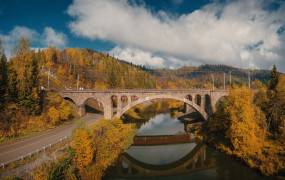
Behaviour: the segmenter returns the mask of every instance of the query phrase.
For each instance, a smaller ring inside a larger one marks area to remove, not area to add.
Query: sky
[[[52,45],[61,49],[70,47],[87,48],[105,52],[124,60],[137,64],[144,65],[154,68],[176,68],[186,65],[195,66],[203,64],[223,64],[242,68],[263,69],[270,69],[275,63],[281,72],[285,72],[285,0],[160,0],[43,0],[0,0],[0,37],[3,42],[6,55],[11,57],[13,48],[20,37],[24,37],[30,39],[33,48],[45,48]]]

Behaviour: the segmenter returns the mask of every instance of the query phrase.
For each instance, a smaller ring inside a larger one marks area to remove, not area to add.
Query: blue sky
[[[247,0],[223,1],[215,0],[165,0],[161,1],[155,0],[62,0],[58,1],[40,0],[0,0],[0,37],[4,43],[8,57],[19,36],[25,36],[31,40],[33,46],[42,48],[52,45],[60,48],[73,47],[89,48],[99,51],[108,52],[119,58],[138,64],[142,64],[153,67],[161,67],[176,68],[184,65],[215,64],[225,64],[239,67],[262,68],[269,69],[274,63],[283,71],[285,71],[285,5],[284,1],[258,0],[245,1]]]
[[[16,26],[24,26],[35,30],[41,32],[46,26],[51,27],[58,31],[65,33],[68,37],[68,47],[74,47],[91,48],[100,51],[107,51],[115,47],[115,44],[109,41],[100,40],[100,39],[94,41],[84,38],[78,37],[69,31],[68,23],[72,21],[72,17],[68,16],[67,10],[68,6],[74,1],[70,0],[60,0],[51,2],[50,0],[28,0],[24,2],[23,0],[0,0],[0,28],[1,26],[0,32],[3,34],[8,33]],[[208,0],[203,0],[199,1],[195,0],[189,0],[185,1],[179,0],[164,0],[166,1],[148,0],[143,1],[141,0],[136,1],[130,1],[130,3],[143,4],[148,8],[153,11],[157,11],[162,10],[173,13],[177,14],[188,13],[193,11],[208,3]],[[39,43],[35,42],[32,46],[38,47],[42,47],[43,45]]]

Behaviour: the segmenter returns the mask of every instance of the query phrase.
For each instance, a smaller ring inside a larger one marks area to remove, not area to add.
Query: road
[[[55,144],[57,142],[62,138],[67,137],[71,135],[72,131],[76,126],[76,122],[74,122],[69,124],[50,130],[49,130],[38,135],[32,137],[26,138],[24,140],[13,142],[15,143],[9,143],[0,145],[0,165],[3,163],[8,163],[6,162],[12,161],[22,156],[24,156],[28,154],[51,144]],[[102,116],[100,115],[88,114],[85,116],[81,118],[86,122],[87,126],[91,125]]]

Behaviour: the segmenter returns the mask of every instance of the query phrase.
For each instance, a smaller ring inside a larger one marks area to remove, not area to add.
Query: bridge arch
[[[149,101],[159,99],[168,99],[177,100],[185,103],[188,104],[193,107],[196,111],[200,113],[205,120],[207,120],[208,116],[208,115],[205,110],[194,102],[189,100],[189,99],[181,97],[170,95],[164,94],[166,95],[163,94],[159,95],[155,95],[143,97],[126,105],[120,112],[115,115],[118,117],[120,117],[130,109],[139,104]]]
[[[85,113],[87,112],[91,112],[97,114],[103,114],[104,112],[104,106],[103,104],[98,98],[94,97],[90,97],[88,98],[83,101],[83,105],[82,105],[85,111]]]
[[[67,101],[72,103],[72,104],[76,105],[76,103],[72,98],[68,97],[63,97],[63,99]]]

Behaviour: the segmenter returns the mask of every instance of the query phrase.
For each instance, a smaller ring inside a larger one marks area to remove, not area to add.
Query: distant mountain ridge
[[[233,77],[236,77],[247,78],[249,73],[252,80],[256,79],[261,81],[264,82],[268,81],[270,77],[270,70],[246,69],[238,68],[230,66],[224,65],[216,65],[207,64],[196,67],[192,66],[184,66],[180,68],[174,69],[155,69],[151,72],[155,75],[160,76],[164,76],[168,74],[182,78],[189,79],[198,77],[203,75],[212,74],[216,74],[214,75],[226,73],[228,77],[230,73]]]

